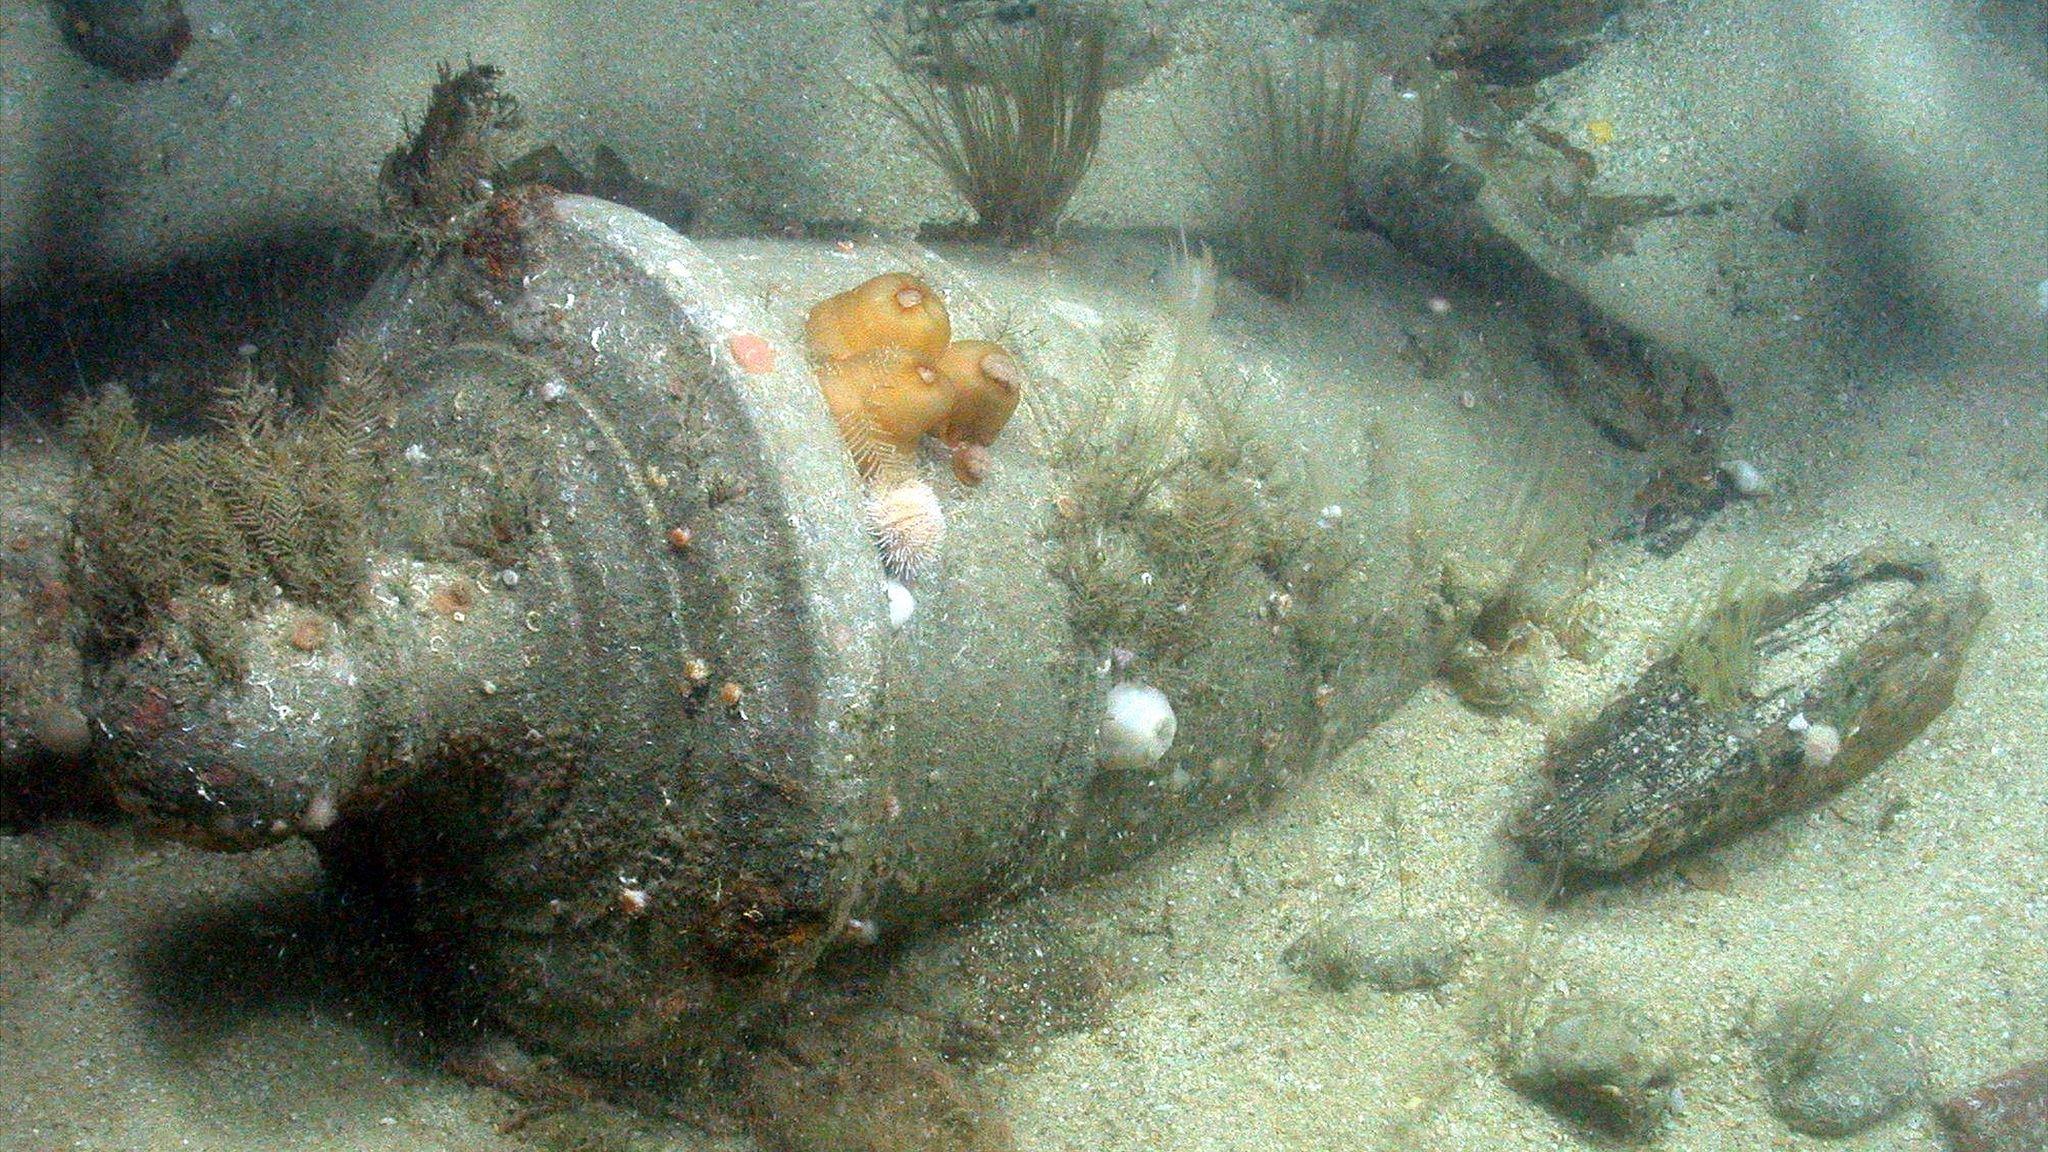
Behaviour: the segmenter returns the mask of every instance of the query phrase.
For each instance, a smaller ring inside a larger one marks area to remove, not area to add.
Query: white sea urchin
[[[864,509],[866,527],[880,550],[884,567],[893,578],[908,582],[936,567],[945,533],[945,518],[933,488],[921,480],[910,480],[870,494]]]

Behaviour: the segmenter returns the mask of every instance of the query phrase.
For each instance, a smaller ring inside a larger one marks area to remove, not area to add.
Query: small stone
[[[1286,950],[1282,960],[1292,970],[1329,991],[1342,992],[1359,983],[1390,992],[1438,987],[1454,977],[1467,954],[1464,943],[1434,921],[1346,914],[1309,929]]]
[[[1779,227],[1790,234],[1803,235],[1810,225],[1810,204],[1806,197],[1794,195],[1781,200],[1772,210],[1769,218]]]
[[[1652,1026],[1638,1012],[1608,1000],[1590,997],[1557,1006],[1513,1056],[1507,1078],[1515,1089],[1543,1101],[1568,1118],[1617,1137],[1643,1139],[1653,1136],[1676,1107],[1676,1057],[1656,1038]]]
[[[1842,1137],[1862,1132],[1889,1117],[1918,1095],[1924,1084],[1923,1068],[1909,1028],[1883,1007],[1844,993],[1834,996],[1801,996],[1782,1006],[1758,1045],[1776,1113],[1795,1131],[1822,1137]]]

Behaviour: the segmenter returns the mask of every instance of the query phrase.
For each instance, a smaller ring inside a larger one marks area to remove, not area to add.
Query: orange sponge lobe
[[[952,408],[953,398],[937,371],[920,356],[901,348],[885,348],[837,361],[828,361],[819,368],[820,385],[829,410],[865,479],[913,471],[918,439],[937,428]]]
[[[821,362],[834,362],[885,349],[901,349],[934,361],[945,351],[951,336],[950,319],[941,297],[926,284],[912,274],[899,272],[881,275],[818,303],[807,317],[806,334],[811,354]]]

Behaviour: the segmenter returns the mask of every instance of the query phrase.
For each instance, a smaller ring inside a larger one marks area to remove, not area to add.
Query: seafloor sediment
[[[1591,147],[1613,189],[1735,201],[1733,210],[1645,227],[1633,250],[1572,270],[1596,299],[1712,363],[1737,400],[1728,446],[1769,478],[1770,498],[1731,506],[1673,558],[1608,548],[1593,569],[1604,648],[1589,662],[1562,659],[1535,714],[1483,718],[1434,684],[1265,816],[1070,891],[1034,900],[1032,911],[1069,926],[1105,959],[1116,993],[1101,1023],[1015,1053],[976,1074],[1028,1149],[1183,1150],[1349,1147],[1578,1148],[1573,1128],[1505,1087],[1495,1067],[1488,1014],[1526,951],[1543,999],[1581,991],[1627,993],[1691,1055],[1663,1148],[1819,1147],[1773,1117],[1750,1040],[1755,1010],[1793,992],[1816,966],[1840,973],[1879,949],[1891,959],[1889,991],[1914,1018],[1937,1097],[1951,1095],[2048,1049],[2048,866],[2048,472],[2048,375],[2035,299],[2048,159],[2029,144],[2048,128],[2048,96],[2026,60],[1987,38],[1967,6],[1807,0],[1714,0],[1642,11],[1600,56],[1542,88],[1538,118]],[[316,869],[303,849],[225,858],[122,841],[105,848],[91,899],[70,915],[0,925],[0,1147],[462,1149],[531,1147],[496,1130],[517,1107],[424,1061],[409,1012],[349,981],[348,942],[309,895]],[[1502,823],[1530,794],[1546,728],[1588,714],[1632,679],[1730,566],[1748,562],[1781,579],[1888,536],[1930,543],[1955,570],[1981,575],[1995,605],[1950,712],[1870,778],[1700,858],[1586,894],[1542,915],[1503,878],[1514,870]],[[1433,994],[1316,990],[1284,968],[1280,954],[1308,925],[1337,910],[1434,916],[1471,936],[1475,953],[1459,979]],[[1341,324],[1355,293],[1312,291],[1289,313],[1237,286],[1226,288],[1218,324]],[[1940,1140],[1923,1108],[1856,1140],[1858,1149],[1906,1152]],[[637,1147],[741,1147],[678,1125],[633,1121]],[[878,190],[897,163],[852,156],[815,179]],[[1793,233],[1771,217],[1792,196],[1809,203],[1813,227]],[[1090,194],[1128,205],[1144,190],[1120,182]],[[1339,258],[1333,281],[1386,263]],[[1391,348],[1360,356],[1392,372]]]

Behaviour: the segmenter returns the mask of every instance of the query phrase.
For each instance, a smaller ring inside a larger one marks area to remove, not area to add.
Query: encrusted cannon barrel
[[[105,400],[83,424],[77,581],[98,624],[82,704],[100,760],[124,803],[216,846],[247,847],[307,834],[340,880],[395,900],[477,1006],[529,1040],[590,1061],[630,1059],[717,1036],[837,947],[914,931],[1019,889],[1079,876],[1245,810],[1357,734],[1427,676],[1452,638],[1509,583],[1528,594],[1526,501],[1530,454],[1501,451],[1502,422],[1555,461],[1571,425],[1470,411],[1406,382],[1361,378],[1354,330],[1243,325],[1212,338],[1213,272],[1185,259],[1162,287],[1124,257],[1071,258],[1061,274],[983,253],[762,241],[693,242],[614,204],[533,190],[500,196],[446,252],[387,277],[359,312],[322,414],[286,417],[249,385],[230,391],[220,429],[201,447],[149,444]],[[935,449],[904,463],[936,493],[944,540],[907,584],[891,580],[871,502],[805,349],[805,316],[819,300],[896,269],[944,295],[958,336],[1002,341],[1025,394],[1011,427],[956,480]]]
[[[75,460],[52,437],[23,426],[0,425],[0,489],[10,496],[0,502],[0,782],[9,794],[34,794],[61,787],[70,767],[91,748],[91,733],[82,705],[82,654],[67,620],[73,608],[65,561]],[[17,819],[8,798],[0,798],[0,822]]]

